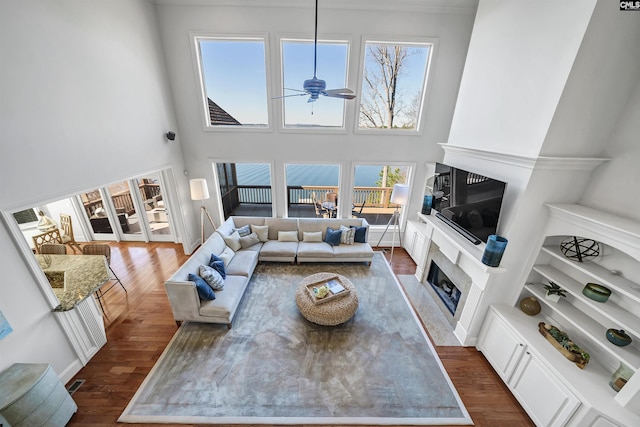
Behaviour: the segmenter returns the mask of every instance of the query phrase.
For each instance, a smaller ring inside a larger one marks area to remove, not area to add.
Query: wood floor
[[[124,243],[110,243],[112,250],[112,267],[125,285],[127,292],[117,285],[107,293],[103,301],[108,342],[68,384],[80,379],[85,381],[73,395],[79,410],[70,421],[69,426],[109,426],[122,425],[115,422],[176,331],[177,327],[172,316],[163,283],[188,257],[183,254],[182,246],[170,243]],[[436,350],[461,397],[476,426],[530,426],[534,425],[480,352],[474,348],[438,346]],[[406,252],[395,248],[392,268],[396,274],[413,274],[416,266]]]

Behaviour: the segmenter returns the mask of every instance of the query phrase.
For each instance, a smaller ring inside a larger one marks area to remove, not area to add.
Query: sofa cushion
[[[212,252],[211,257],[209,262],[209,266],[216,270],[221,275],[223,279],[226,278],[226,274],[224,260]]]
[[[239,276],[250,277],[256,267],[259,253],[258,251],[248,250],[243,250],[236,253],[232,260],[226,268],[227,273],[227,277],[234,276]]]
[[[200,306],[199,310],[199,314],[204,317],[213,317],[226,318],[230,317],[232,310],[236,307],[244,292],[246,283],[249,279],[243,276],[232,276],[230,275],[226,282],[226,285],[224,289],[215,293],[216,299],[215,301],[203,301]]]
[[[303,241],[306,242],[323,242],[322,234],[321,230],[316,232],[303,232]]]
[[[351,226],[352,229],[354,229],[354,242],[359,243],[366,243],[366,240],[367,228],[362,226]]]
[[[213,290],[203,278],[195,274],[189,273],[188,276],[188,280],[194,282],[200,299],[203,300],[215,300],[216,296]]]
[[[278,240],[278,231],[298,231],[298,222],[296,218],[265,218],[265,223],[268,227],[268,234],[269,240]]]
[[[249,224],[243,226],[238,228],[234,228],[234,231],[237,231],[240,237],[248,236],[251,232],[251,229]]]
[[[257,234],[255,233],[251,233],[245,236],[241,237],[240,238],[240,242],[242,249],[245,249],[250,247],[256,244],[260,243],[260,239],[259,239]]]
[[[331,245],[324,242],[302,242],[298,244],[297,256],[300,258],[331,258],[335,255]]]
[[[233,251],[237,251],[241,249],[242,247],[240,241],[240,237],[239,232],[235,231],[230,235],[228,236],[224,236],[224,240],[227,246],[231,248]]]
[[[325,236],[324,241],[325,242],[332,246],[337,246],[340,244],[341,232],[339,229],[337,230],[327,227]]]
[[[278,238],[277,240],[281,242],[298,242],[298,232],[296,231],[279,231],[278,234]]]
[[[207,265],[201,265],[199,269],[199,274],[210,286],[214,290],[221,290],[224,286],[224,280],[218,271]]]
[[[334,246],[333,249],[334,256],[337,258],[343,257],[346,258],[361,258],[370,260],[372,257],[374,252],[370,245],[366,243],[355,243],[352,245],[344,245]]]
[[[226,268],[230,263],[235,255],[235,251],[234,251],[230,248],[227,245],[225,248],[219,256],[223,261]]]
[[[350,245],[354,244],[355,234],[355,229],[342,225],[340,226],[341,236],[340,243]]]
[[[297,242],[280,242],[276,240],[269,240],[268,242],[264,243],[260,252],[260,257],[269,258],[269,257],[274,258],[272,257],[282,258],[286,257],[295,258],[299,243]]]
[[[256,233],[258,237],[261,242],[265,242],[269,239],[268,235],[268,231],[269,227],[266,225],[261,226],[259,225],[252,225],[251,228],[252,232]]]

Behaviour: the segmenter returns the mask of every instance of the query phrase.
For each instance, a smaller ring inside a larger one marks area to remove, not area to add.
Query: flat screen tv
[[[506,187],[506,183],[501,181],[441,163],[436,163],[433,191],[434,196],[433,209],[437,211],[434,215],[449,225],[473,243],[478,244],[486,242],[489,235],[496,234],[501,210],[502,201]]]

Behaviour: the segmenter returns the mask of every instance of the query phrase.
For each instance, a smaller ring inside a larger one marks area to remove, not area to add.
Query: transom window
[[[228,39],[205,37],[196,37],[203,95],[205,118],[208,127],[268,127],[268,113],[267,82],[265,59],[265,44],[264,39]]]
[[[309,40],[282,40],[282,74],[284,92],[283,105],[283,119],[284,127],[298,129],[311,127],[344,128],[345,101],[338,98],[331,98],[321,95],[316,102],[308,102],[310,97],[303,90],[304,81],[313,78],[314,52],[314,42]],[[317,48],[317,78],[326,81],[326,89],[339,89],[346,88],[347,63],[349,43],[339,41],[319,41]]]
[[[376,41],[366,41],[364,45],[365,55],[360,104],[359,123],[359,129],[370,129],[403,130],[419,131],[419,127],[423,102],[425,94],[428,67],[433,47],[432,43],[403,43]]]

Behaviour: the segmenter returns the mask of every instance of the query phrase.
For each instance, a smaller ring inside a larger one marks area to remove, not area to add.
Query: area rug
[[[261,263],[255,271],[230,330],[223,325],[183,323],[121,416],[118,421],[132,423],[267,424],[321,424],[468,425],[472,423],[468,413],[382,254],[375,253],[372,265],[343,263],[290,265],[281,263]],[[351,279],[358,292],[359,306],[355,316],[344,324],[333,327],[314,325],[301,316],[295,302],[296,287],[305,276],[324,271],[341,274]]]
[[[398,278],[407,296],[427,330],[434,343],[438,346],[462,346],[454,334],[453,328],[447,320],[427,289],[416,279],[415,275],[398,275]]]

